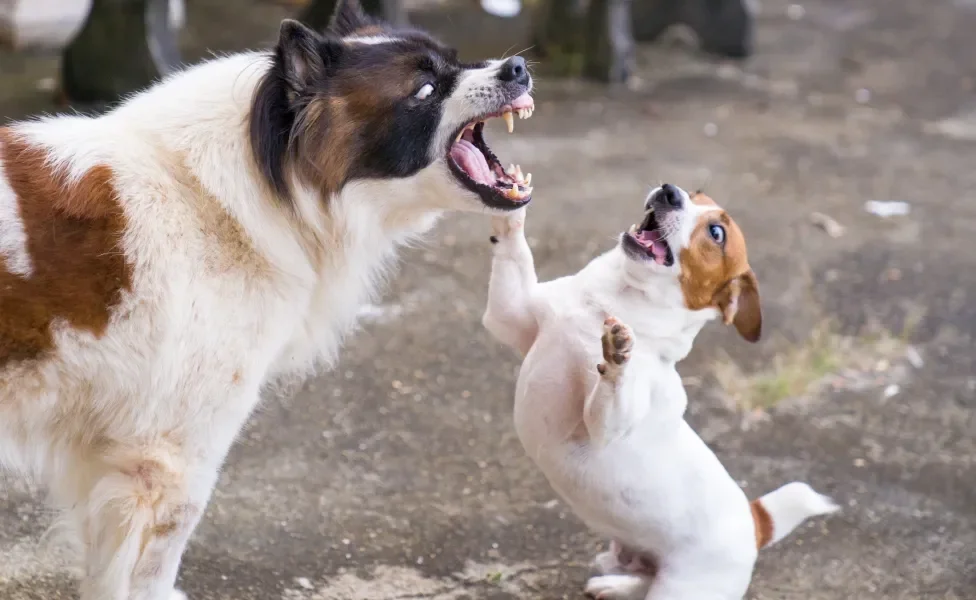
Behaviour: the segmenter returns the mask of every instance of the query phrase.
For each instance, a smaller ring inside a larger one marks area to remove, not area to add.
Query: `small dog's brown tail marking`
[[[750,501],[750,508],[752,513],[754,524],[757,549],[761,549],[772,541],[773,537],[773,521],[770,514],[762,504],[760,499]]]

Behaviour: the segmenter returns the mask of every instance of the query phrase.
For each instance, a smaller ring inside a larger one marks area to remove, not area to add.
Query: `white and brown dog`
[[[832,502],[803,483],[791,483],[751,503],[714,454],[684,420],[687,397],[675,364],[687,355],[698,332],[709,321],[720,316],[750,342],[758,340],[761,328],[760,296],[755,276],[749,266],[742,232],[728,214],[702,193],[690,196],[678,187],[665,184],[647,196],[643,221],[622,234],[619,244],[574,275],[539,284],[523,230],[524,209],[494,220],[494,257],[484,325],[496,338],[525,355],[516,387],[514,414],[517,433],[526,450],[553,487],[590,528],[611,540],[611,550],[597,557],[598,575],[588,581],[587,592],[600,598],[646,598],[650,600],[725,600],[742,598],[749,584],[758,549],[782,538],[807,517],[836,510]]]
[[[365,18],[357,2],[345,1],[324,35],[286,20],[274,51],[223,57],[176,74],[100,118],[67,115],[0,127],[0,466],[44,483],[83,549],[82,600],[166,600],[183,596],[173,588],[183,548],[204,511],[225,455],[269,381],[302,376],[333,361],[362,304],[374,297],[400,246],[429,229],[444,210],[513,210],[529,202],[531,189],[517,171],[505,172],[484,141],[484,120],[532,116],[531,79],[521,57],[464,65],[452,50],[415,30],[394,30]]]

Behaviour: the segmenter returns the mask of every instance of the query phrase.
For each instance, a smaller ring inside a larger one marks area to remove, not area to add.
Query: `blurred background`
[[[496,123],[488,134],[500,156],[521,156],[537,190],[526,225],[540,275],[546,279],[576,271],[635,219],[646,190],[662,181],[707,190],[743,227],[762,290],[765,339],[752,347],[718,324],[708,327],[680,369],[689,389],[689,419],[752,497],[799,478],[839,500],[844,511],[828,520],[815,520],[761,556],[750,595],[752,599],[976,599],[976,203],[976,3],[972,0],[753,0],[667,0],[526,2],[515,17],[492,16],[475,0],[373,2],[458,46],[467,58],[523,51],[535,61],[537,112],[508,136]],[[381,304],[363,307],[363,331],[348,344],[335,371],[311,381],[293,398],[269,398],[236,447],[183,564],[181,585],[194,600],[348,600],[580,598],[589,560],[603,543],[584,530],[523,455],[510,417],[517,358],[489,338],[480,325],[489,272],[488,222],[480,215],[458,215],[443,221],[426,246],[411,251]],[[0,0],[0,122],[64,110],[99,110],[185,61],[272,44],[282,17],[314,17],[314,6],[300,0],[93,0],[27,0]],[[73,586],[57,544],[41,536],[51,523],[34,490],[15,478],[0,480],[0,599],[72,599]],[[630,48],[622,28],[635,31],[639,44]]]

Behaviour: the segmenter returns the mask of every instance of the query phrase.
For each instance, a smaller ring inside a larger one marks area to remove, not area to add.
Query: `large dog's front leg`
[[[487,330],[500,341],[525,355],[534,342],[538,332],[538,324],[530,306],[530,299],[538,282],[532,254],[524,235],[525,208],[504,216],[494,217],[492,221],[493,233],[491,240],[493,244],[493,258],[487,305],[482,321]]]
[[[584,422],[591,440],[597,444],[605,444],[624,434],[648,414],[651,392],[651,379],[649,375],[629,366],[634,340],[633,332],[626,325],[611,317],[605,320],[602,339],[604,362],[596,366],[600,376],[584,405]]]

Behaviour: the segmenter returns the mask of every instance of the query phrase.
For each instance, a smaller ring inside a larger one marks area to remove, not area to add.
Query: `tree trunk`
[[[587,42],[584,74],[590,78],[615,84],[624,83],[635,73],[635,42],[633,38],[631,15],[631,0],[591,0],[586,37]]]
[[[62,64],[62,91],[69,102],[97,107],[101,107],[115,102],[126,95],[144,88],[175,69],[180,62],[175,33],[169,25],[169,0],[92,0],[92,7],[84,26],[72,42],[64,49]]]

